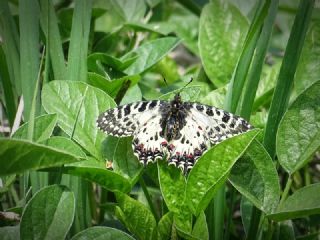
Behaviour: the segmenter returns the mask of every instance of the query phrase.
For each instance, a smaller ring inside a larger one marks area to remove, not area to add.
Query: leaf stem
[[[289,175],[286,185],[281,197],[280,201],[279,206],[281,206],[285,199],[286,199],[292,184],[292,179],[291,175]]]
[[[152,202],[151,196],[150,195],[147,189],[147,187],[145,183],[143,178],[141,177],[139,180],[140,185],[143,191],[149,205],[151,211],[155,218],[157,222],[159,221],[159,217],[155,208]]]

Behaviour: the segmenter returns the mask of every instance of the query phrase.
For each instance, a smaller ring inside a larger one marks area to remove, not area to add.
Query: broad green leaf
[[[192,232],[192,236],[198,239],[204,240],[209,239],[209,235],[207,223],[206,218],[206,216],[203,211],[202,211],[198,217],[193,228]]]
[[[135,200],[124,194],[117,192],[116,197],[119,204],[119,207],[116,208],[116,215],[125,225],[130,231],[140,239],[155,239],[156,235],[156,229],[157,225],[153,215],[149,209],[141,203]]]
[[[279,129],[277,133],[277,156],[282,167],[290,174],[294,173],[303,166],[320,146],[320,100],[319,96],[320,88],[320,80],[306,90],[300,95],[297,98],[292,104],[284,115],[282,121],[280,122]]]
[[[116,106],[113,100],[104,92],[98,89],[78,81],[52,81],[44,86],[42,92],[42,102],[43,106],[48,113],[56,113],[58,117],[58,125],[70,136],[93,156],[97,158],[101,158],[101,154],[100,149],[101,143],[105,136],[96,126],[96,120],[99,114],[112,107]]]
[[[162,217],[158,223],[158,238],[159,240],[164,239],[169,239],[171,234],[173,221],[173,214],[172,212],[168,212],[163,216]]]
[[[185,194],[186,182],[185,177],[180,169],[173,166],[168,166],[166,162],[158,160],[158,173],[161,192],[164,199],[168,208],[171,212],[178,213],[181,211],[185,211],[188,209],[181,209],[184,204],[186,196]]]
[[[320,69],[318,65],[320,58],[320,20],[318,19],[311,23],[305,40],[295,76],[295,89],[298,94],[305,90],[308,87],[320,79]]]
[[[140,76],[138,75],[129,76],[125,76],[121,78],[110,80],[98,74],[89,72],[88,75],[87,83],[93,86],[102,90],[106,93],[113,98],[116,97],[116,96],[123,86],[124,87],[128,87],[133,86],[140,80]]]
[[[113,239],[122,240],[134,240],[134,238],[124,232],[114,228],[98,226],[94,226],[96,227],[91,227],[75,235],[71,240],[115,240]]]
[[[134,87],[129,88],[125,95],[122,99],[120,103],[120,105],[128,104],[134,102],[141,101],[142,99],[142,94],[140,89],[138,85],[132,86]]]
[[[229,180],[238,191],[249,199],[259,209],[266,213],[272,213],[278,204],[280,193],[280,188],[278,174],[271,158],[259,141],[254,140],[247,149],[244,155],[236,162],[231,171],[229,176]]]
[[[246,234],[247,236],[250,226],[252,211],[254,205],[244,196],[241,197],[240,208],[241,218],[244,231]]]
[[[131,188],[131,183],[125,178],[117,173],[107,169],[104,163],[92,158],[88,158],[87,160],[79,162],[79,164],[76,163],[72,164],[68,164],[63,167],[62,170],[64,173],[76,176],[80,176],[80,177],[88,180],[97,183],[103,187],[111,191],[115,191],[128,192]]]
[[[243,42],[245,38],[248,28],[248,22],[238,9],[228,2],[218,1],[212,1],[203,8],[200,19],[199,40],[199,49],[202,62],[206,73],[211,81],[218,87],[224,86],[231,78],[233,71],[241,52]]]
[[[0,235],[2,240],[15,240],[20,239],[20,227],[18,226],[6,226],[4,227],[0,227]]]
[[[146,9],[146,5],[144,1],[136,0],[127,1],[125,0],[111,0],[110,3],[110,8],[119,15],[124,22],[141,21],[142,21],[143,18],[145,14]]]
[[[318,183],[304,187],[300,189],[295,192],[284,201],[278,208],[275,213],[266,216],[276,221],[281,221],[290,219],[299,218],[315,214],[320,214],[320,201],[318,193],[320,192],[320,184]]]
[[[179,92],[183,101],[192,101],[190,102],[198,101],[201,89],[201,87],[199,86],[191,86],[189,87],[181,88],[170,92],[162,95],[162,96],[159,97],[160,100],[165,100],[169,101],[173,100],[174,96]]]
[[[192,218],[191,212],[187,205],[186,197],[185,193],[186,189],[186,183],[185,176],[183,175],[181,170],[177,168],[172,166],[168,166],[166,162],[162,161],[158,161],[158,172],[160,187],[163,197],[169,210],[174,213],[174,222],[177,228],[184,232],[189,233],[191,232],[192,224],[191,222]]]
[[[280,225],[279,236],[281,236],[281,240],[293,240],[297,239],[295,237],[294,227],[293,224],[291,220],[287,220],[280,223],[278,224]]]
[[[188,204],[194,214],[197,215],[206,208],[220,184],[224,182],[229,172],[236,161],[240,158],[254,138],[259,132],[259,130],[251,130],[249,132],[230,138],[215,146],[205,153],[197,162],[191,171],[188,178],[187,182],[186,197],[187,195]]]
[[[226,91],[226,87],[223,87],[216,89],[208,93],[200,102],[209,105],[214,106],[218,108],[222,108],[224,107],[224,103],[227,90]]]
[[[136,56],[139,56],[134,63],[128,67],[125,71],[128,75],[132,75],[139,74],[143,72],[151,67],[159,61],[180,43],[179,39],[172,37],[165,37],[154,40],[145,43],[136,49],[128,53],[122,57],[122,60],[126,60]]]
[[[45,140],[49,138],[50,137],[57,122],[57,118],[56,114],[47,114],[35,118],[35,123],[33,136],[33,140],[36,142],[40,142]],[[28,122],[18,128],[18,130],[13,134],[12,138],[23,139],[28,139]]]
[[[81,159],[86,159],[86,155],[85,154],[79,145],[78,145],[70,139],[65,137],[59,136],[53,136],[42,143],[53,148],[61,150],[68,153]]]
[[[80,161],[77,157],[69,154],[69,153],[56,149],[24,140],[12,139],[6,139],[0,138],[0,167],[0,175],[6,175],[18,173],[21,173],[28,170],[35,170],[43,168],[47,168],[55,166],[59,166],[63,164],[75,162]]]
[[[176,4],[176,5],[171,6],[175,9],[172,12],[172,13],[167,21],[162,23],[167,24],[167,29],[172,29],[180,39],[182,39],[183,43],[188,49],[194,53],[194,54],[199,55],[198,44],[199,21],[199,17],[184,8],[180,7],[181,5]]]
[[[130,181],[132,185],[137,181],[140,174],[142,170],[142,166],[139,162],[136,156],[134,156],[132,148],[132,137],[122,138],[117,138],[109,135],[103,143],[103,149],[104,157],[109,161],[113,161],[113,166],[114,172],[119,174],[126,178]]]
[[[75,212],[75,198],[73,193],[67,188],[61,185],[53,185],[44,188],[37,192],[27,204],[22,215],[20,227],[20,235],[22,240],[33,239],[46,240],[44,239],[53,240],[55,239],[60,240],[65,238],[72,224]]]

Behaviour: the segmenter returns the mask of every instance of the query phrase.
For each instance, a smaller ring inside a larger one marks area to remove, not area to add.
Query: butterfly
[[[122,137],[133,136],[132,148],[134,153],[142,164],[146,165],[159,159],[166,158],[169,165],[173,165],[181,169],[185,174],[189,172],[199,158],[211,147],[226,139],[245,132],[253,128],[245,119],[220,109],[195,102],[183,102],[180,93],[177,93],[171,101],[154,100],[137,102],[110,109],[100,115],[97,120],[97,124],[98,128],[107,134],[118,137]]]

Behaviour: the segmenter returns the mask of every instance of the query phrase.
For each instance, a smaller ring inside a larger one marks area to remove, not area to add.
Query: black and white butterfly
[[[220,109],[210,106],[194,102],[183,102],[179,92],[171,102],[161,100],[143,101],[129,104],[110,109],[100,115],[97,120],[97,126],[108,135],[120,137],[133,136],[132,148],[141,163],[145,165],[158,159],[167,158],[168,164],[179,167],[185,174],[191,169],[198,159],[206,150],[224,140],[231,137],[250,130],[252,127],[247,121],[242,118]]]

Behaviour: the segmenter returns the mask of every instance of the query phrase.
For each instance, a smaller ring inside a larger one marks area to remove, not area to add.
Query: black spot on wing
[[[139,112],[142,112],[146,110],[146,105],[147,107],[148,102],[141,102],[141,105],[138,109]]]
[[[225,124],[226,123],[229,121],[230,117],[229,113],[225,112],[224,113],[224,114],[222,118],[222,120]]]
[[[152,100],[154,101],[151,101],[148,107],[150,108],[148,109],[153,109],[157,104],[158,101],[156,100]]]
[[[209,116],[213,116],[214,115],[213,111],[211,107],[207,107],[206,115],[207,114]]]
[[[202,111],[204,110],[204,106],[200,104],[197,104],[196,107],[197,110],[201,112]]]
[[[130,114],[131,110],[130,107],[132,106],[129,104],[125,106],[124,109],[124,115],[126,116]]]

